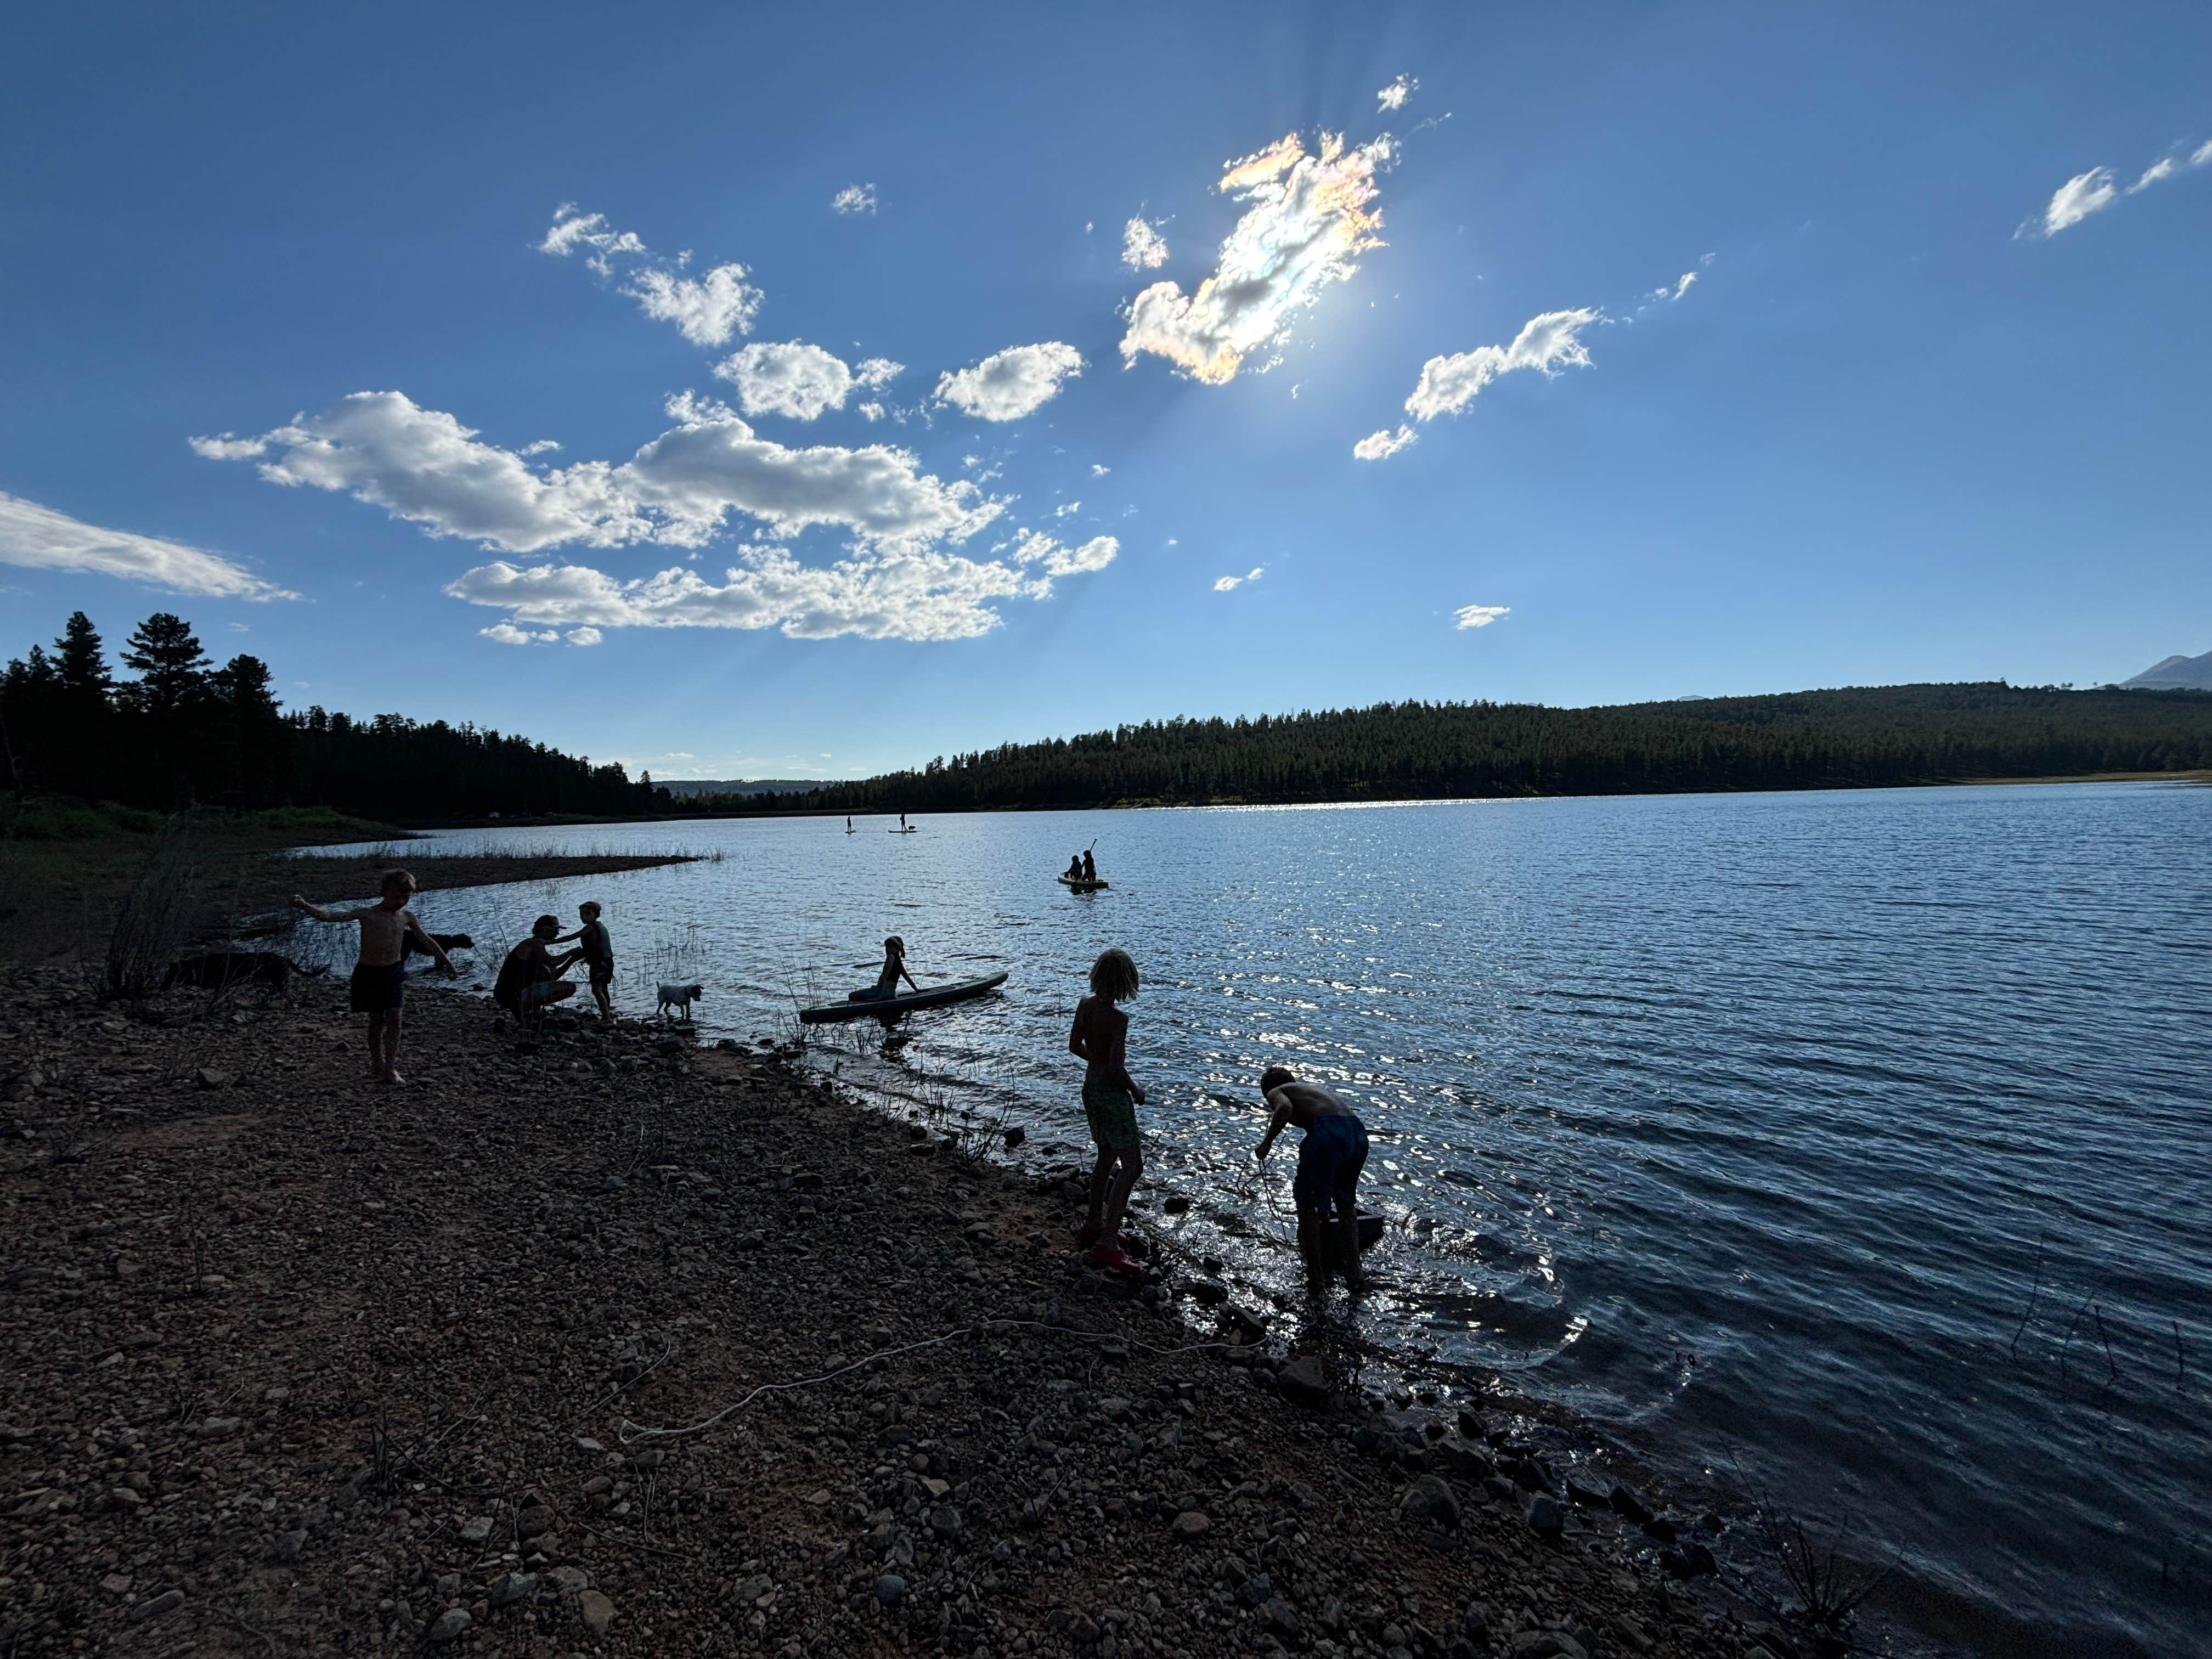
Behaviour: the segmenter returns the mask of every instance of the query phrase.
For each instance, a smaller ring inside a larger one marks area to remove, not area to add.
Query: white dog
[[[658,1012],[665,1016],[672,1006],[679,1011],[679,1018],[687,1023],[691,1020],[690,1004],[704,995],[701,984],[675,985],[662,983],[658,988]]]

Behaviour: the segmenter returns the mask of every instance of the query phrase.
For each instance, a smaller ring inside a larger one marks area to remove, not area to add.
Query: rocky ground
[[[1745,1626],[1698,1571],[1711,1563],[1690,1517],[1644,1519],[1638,1497],[1540,1452],[1532,1425],[1486,1401],[1425,1389],[1380,1403],[1343,1385],[1329,1353],[1289,1354],[1268,1320],[1170,1255],[1143,1292],[1086,1274],[1069,1238],[1078,1189],[857,1106],[767,1048],[702,1050],[648,1024],[552,1032],[528,1042],[478,1000],[419,992],[410,1008],[404,1090],[369,1084],[340,986],[172,999],[135,1015],[92,1000],[78,970],[26,973],[0,1025],[0,1653],[240,1656],[380,1652],[1061,1655],[1624,1656],[1791,1656],[1783,1632]]]

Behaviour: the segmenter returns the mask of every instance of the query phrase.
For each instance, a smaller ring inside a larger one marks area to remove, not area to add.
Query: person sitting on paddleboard
[[[1079,853],[1072,856],[1070,865],[1065,874],[1071,882],[1083,879],[1083,855]]]
[[[1128,953],[1115,947],[1099,955],[1088,980],[1092,994],[1079,1000],[1069,1036],[1068,1051],[1087,1061],[1081,1099],[1097,1152],[1091,1183],[1088,1216],[1078,1235],[1079,1243],[1091,1246],[1087,1259],[1094,1264],[1122,1273],[1142,1272],[1128,1254],[1119,1233],[1129,1195],[1142,1170],[1141,1143],[1133,1109],[1146,1098],[1125,1066],[1128,1016],[1115,1005],[1134,997],[1140,988],[1138,970]]]
[[[884,959],[876,985],[851,992],[848,1000],[854,1001],[881,1000],[898,996],[898,981],[903,976],[908,985],[918,993],[921,988],[905,968],[903,940],[898,936],[891,936],[884,940]]]
[[[1304,1131],[1292,1191],[1297,1216],[1298,1242],[1311,1285],[1325,1286],[1333,1270],[1343,1270],[1348,1288],[1358,1291],[1365,1285],[1360,1265],[1355,1188],[1369,1151],[1368,1133],[1359,1118],[1325,1086],[1298,1081],[1288,1068],[1277,1065],[1264,1071],[1259,1084],[1273,1116],[1255,1157],[1264,1164],[1273,1141],[1287,1125]]]
[[[1087,882],[1097,880],[1094,858],[1088,849],[1081,855],[1081,864],[1080,878]]]

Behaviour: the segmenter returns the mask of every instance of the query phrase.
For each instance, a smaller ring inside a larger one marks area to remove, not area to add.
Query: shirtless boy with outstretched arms
[[[318,921],[331,923],[357,923],[361,928],[358,959],[350,978],[349,998],[352,1011],[368,1015],[367,1038],[371,1078],[393,1086],[405,1082],[397,1068],[404,993],[404,951],[410,933],[421,949],[433,955],[447,978],[457,977],[459,972],[443,947],[427,932],[408,906],[416,887],[414,877],[404,869],[386,872],[380,881],[380,902],[355,910],[328,910],[314,906],[295,893],[292,905]]]
[[[1260,1086],[1273,1115],[1255,1157],[1263,1164],[1275,1139],[1286,1126],[1304,1130],[1293,1188],[1300,1248],[1310,1282],[1324,1287],[1332,1271],[1343,1271],[1349,1289],[1362,1289],[1365,1281],[1360,1267],[1356,1198],[1357,1183],[1369,1150],[1367,1133],[1360,1120],[1328,1087],[1298,1081],[1289,1069],[1277,1065],[1263,1072]]]

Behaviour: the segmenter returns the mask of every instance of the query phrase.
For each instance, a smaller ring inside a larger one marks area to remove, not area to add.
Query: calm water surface
[[[902,933],[921,980],[1009,969],[1004,999],[912,1018],[887,1051],[878,1030],[842,1056],[848,1076],[1015,1113],[1042,1142],[1085,1142],[1066,1026],[1090,960],[1109,944],[1131,950],[1146,979],[1133,1013],[1132,1069],[1150,1090],[1151,1175],[1199,1200],[1183,1226],[1254,1284],[1290,1290],[1287,1158],[1255,1174],[1253,1078],[1279,1059],[1333,1084],[1378,1132],[1368,1197],[1395,1219],[1367,1332],[1401,1351],[1481,1364],[1583,1413],[1606,1437],[1686,1480],[1765,1488],[1808,1516],[1856,1517],[1855,1540],[1879,1558],[1899,1551],[1923,1614],[2017,1614],[2063,1650],[2212,1652],[2207,1419],[2212,1417],[2212,789],[2148,784],[928,818],[913,836],[807,819],[465,832],[457,842],[581,850],[721,849],[722,862],[423,897],[426,921],[479,938],[483,978],[536,912],[604,900],[633,1011],[660,978],[703,981],[702,1025],[741,1035],[787,1031],[794,996],[864,983],[884,933]],[[1071,896],[1051,876],[1093,837],[1109,892]],[[2000,1623],[1957,1626],[1994,1650],[2025,1635]]]

